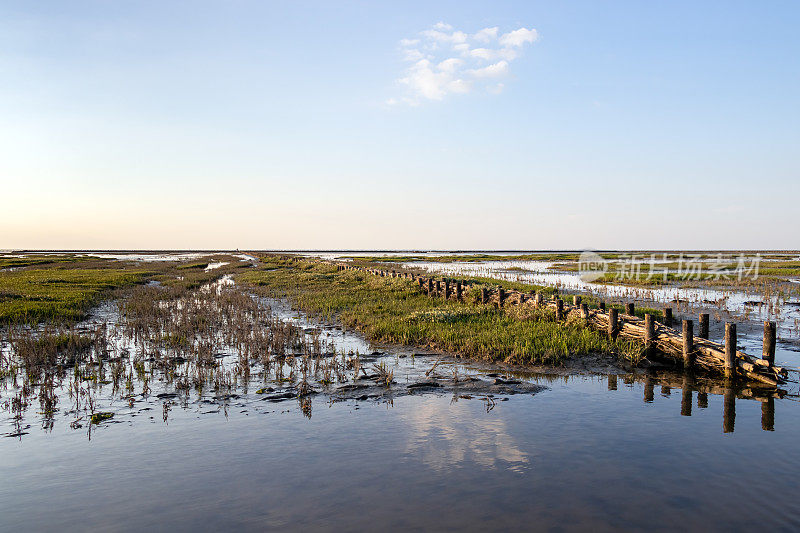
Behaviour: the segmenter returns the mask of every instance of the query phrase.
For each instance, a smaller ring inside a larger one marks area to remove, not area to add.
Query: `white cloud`
[[[457,31],[450,33],[433,29],[422,32],[422,35],[434,41],[456,43],[462,43],[466,41],[468,36],[465,32]]]
[[[502,35],[499,39],[500,44],[505,47],[520,47],[527,43],[534,43],[538,38],[538,32],[534,29],[519,28],[519,29],[513,31]]]
[[[451,94],[464,94],[480,87],[491,94],[499,94],[505,86],[499,80],[509,75],[511,62],[521,55],[525,45],[533,43],[539,38],[535,29],[521,28],[501,34],[499,27],[488,27],[471,34],[456,29],[444,22],[439,22],[432,27],[419,33],[417,37],[402,39],[399,44],[403,60],[408,63],[404,74],[397,82],[406,90],[404,95],[387,99],[387,105],[416,105],[429,100],[439,101]]]
[[[423,58],[424,58],[424,54],[416,49],[408,49],[403,51],[403,60],[411,62],[415,62]]]
[[[440,70],[447,72],[455,72],[459,65],[463,64],[463,60],[456,58],[450,58],[441,62],[437,65]]]
[[[493,27],[489,28],[485,28],[475,33],[473,37],[475,41],[487,43],[497,38],[499,27]]]
[[[457,65],[458,59],[448,59],[434,66],[428,59],[422,59],[410,67],[407,72],[407,76],[398,80],[409,88],[413,94],[432,100],[440,100],[449,93],[465,93],[469,91],[471,83],[458,76]]]
[[[498,49],[476,48],[469,51],[469,54],[474,57],[488,61],[496,61],[500,59],[504,59],[508,61],[511,61],[517,57],[518,53],[512,49]]]
[[[508,72],[509,62],[502,60],[494,64],[482,68],[469,70],[470,74],[478,78],[493,78],[505,76]]]

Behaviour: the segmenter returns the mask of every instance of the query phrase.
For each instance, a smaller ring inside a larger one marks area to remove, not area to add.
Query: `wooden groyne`
[[[353,270],[384,277],[396,277],[414,280],[422,292],[434,297],[464,301],[464,288],[469,287],[478,288],[477,303],[498,306],[531,306],[552,308],[558,321],[581,319],[590,327],[605,332],[612,338],[630,339],[641,342],[648,355],[658,355],[670,359],[688,371],[700,370],[724,376],[727,380],[748,382],[753,387],[776,388],[788,378],[787,370],[774,365],[776,330],[775,322],[765,322],[762,357],[755,357],[737,349],[736,323],[725,323],[725,341],[721,344],[708,340],[708,314],[700,314],[698,335],[694,334],[694,320],[682,320],[680,331],[674,327],[672,308],[665,306],[663,321],[657,322],[652,314],[645,314],[643,318],[636,316],[633,302],[626,304],[624,312],[600,302],[598,309],[589,308],[579,295],[574,296],[570,305],[557,295],[546,299],[538,292],[524,292],[485,285],[466,280],[423,276],[410,272],[375,268],[334,261],[324,261],[342,270]]]

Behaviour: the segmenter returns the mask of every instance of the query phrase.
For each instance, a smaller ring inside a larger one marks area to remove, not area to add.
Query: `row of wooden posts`
[[[696,383],[688,374],[684,374],[682,381],[676,382],[667,378],[659,378],[649,375],[644,378],[643,397],[645,403],[653,403],[655,398],[655,386],[660,384],[662,396],[670,396],[673,386],[681,388],[681,399],[680,412],[681,416],[692,416],[693,392],[697,391],[697,407],[703,409],[709,406],[708,395],[713,394],[723,397],[723,432],[734,432],[736,414],[735,405],[738,392],[744,399],[758,400],[761,404],[761,425],[763,431],[774,431],[775,421],[775,397],[782,397],[777,394],[766,394],[762,391],[754,391],[747,389],[736,389],[732,387],[721,387],[707,384],[703,385]],[[608,391],[617,391],[618,383],[618,375],[608,375]],[[633,383],[632,377],[630,381],[625,383]],[[627,376],[622,376],[625,381]]]
[[[662,324],[658,324],[652,314],[645,312],[643,320],[636,316],[634,303],[626,303],[624,321],[619,315],[619,309],[612,307],[606,309],[606,302],[599,302],[599,309],[590,309],[580,295],[573,295],[573,307],[566,307],[564,300],[556,296],[553,300],[545,301],[541,293],[534,291],[528,294],[499,287],[491,291],[487,286],[479,286],[478,302],[482,304],[493,303],[500,308],[508,302],[520,305],[530,302],[537,307],[544,305],[554,308],[556,320],[565,321],[571,312],[598,329],[605,329],[610,338],[615,339],[620,336],[642,341],[648,354],[661,353],[680,359],[685,370],[693,370],[698,367],[723,373],[726,378],[732,380],[741,377],[758,382],[763,386],[775,387],[784,381],[787,375],[786,370],[774,365],[776,342],[776,322],[764,321],[764,338],[761,358],[756,358],[737,350],[737,332],[735,323],[725,322],[724,344],[720,345],[709,340],[709,313],[699,313],[698,334],[694,335],[694,321],[690,319],[683,320],[681,333],[672,328],[674,321],[671,307],[664,307]],[[417,275],[411,272],[362,267],[348,264],[335,263],[339,270],[358,270],[385,277],[398,277],[415,280],[422,291],[432,296],[462,300],[466,282],[461,280],[441,280]]]

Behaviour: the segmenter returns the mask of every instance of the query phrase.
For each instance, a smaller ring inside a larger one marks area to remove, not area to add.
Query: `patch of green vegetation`
[[[176,269],[183,270],[203,270],[208,267],[209,263],[208,260],[204,262],[198,262],[186,263],[178,265]]]
[[[56,256],[38,256],[16,257],[4,257],[0,256],[0,269],[11,268],[17,268],[33,266],[49,265],[59,263],[71,263],[77,261],[76,256],[64,255],[58,255]]]
[[[0,273],[0,323],[33,323],[41,321],[71,321],[80,319],[90,307],[96,303],[105,291],[143,282],[152,274],[148,271],[134,270],[127,270],[123,268],[74,268],[39,268]]]
[[[295,262],[276,260],[270,270],[254,270],[237,276],[239,282],[251,284],[272,297],[289,297],[306,312],[327,318],[336,317],[346,326],[357,328],[373,341],[423,346],[467,356],[517,363],[535,363],[558,364],[575,355],[601,352],[623,354],[634,359],[639,354],[634,346],[621,342],[614,342],[587,327],[580,321],[556,322],[554,312],[546,309],[520,308],[516,306],[501,309],[474,303],[478,290],[476,285],[466,288],[464,302],[446,301],[424,295],[412,281],[399,278],[381,277],[350,270],[340,272],[333,266],[310,261]],[[498,280],[490,279],[492,285],[498,285]],[[526,291],[532,286],[524,285]]]
[[[98,412],[91,415],[91,424],[96,425],[104,421],[109,420],[114,417],[114,413],[110,412]]]

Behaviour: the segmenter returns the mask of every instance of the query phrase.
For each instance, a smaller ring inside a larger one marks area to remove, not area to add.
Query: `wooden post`
[[[635,316],[635,310],[634,303],[626,303],[626,314],[630,316]]]
[[[589,317],[588,305],[585,303],[581,303],[580,306],[580,312],[581,318],[586,319],[590,318]]]
[[[519,295],[519,305],[523,305],[525,301],[525,294],[520,292]]]
[[[575,307],[580,307],[582,299],[581,296],[577,295],[573,295],[573,300]]]
[[[654,399],[654,381],[651,376],[645,376],[644,389],[644,403],[652,403]]]
[[[556,302],[556,321],[560,321],[564,319],[564,301],[557,297]]]
[[[683,322],[683,345],[682,345],[684,368],[686,370],[690,370],[693,368],[695,359],[693,336],[693,321],[685,319]]]
[[[737,341],[736,324],[726,322],[725,327],[725,355],[724,366],[725,376],[732,379],[735,378],[736,372],[736,359]]]
[[[703,339],[708,339],[709,333],[709,313],[701,313],[699,316],[699,332],[698,336]]]
[[[462,285],[461,281],[457,281],[456,284],[456,299],[461,302],[462,296]]]
[[[499,307],[502,307],[505,296],[505,292],[503,288],[499,286],[498,291],[498,303]]]
[[[480,303],[484,305],[487,301],[487,291],[485,287],[481,287],[480,292]]]
[[[433,281],[429,278],[427,281],[427,293],[431,296],[433,296]]]
[[[698,392],[697,403],[698,408],[704,409],[708,407],[708,394],[705,392]]]
[[[534,303],[537,307],[541,305],[542,303],[542,295],[541,293],[537,291],[534,296]]]
[[[618,329],[618,310],[615,308],[611,308],[608,313],[609,315],[608,334],[611,339],[615,339],[617,335]]]
[[[770,366],[774,365],[776,345],[776,322],[765,321],[764,325],[763,342],[762,357]]]
[[[667,326],[671,327],[673,323],[673,319],[672,308],[667,306],[664,310],[664,324]]]
[[[654,319],[652,314],[646,312],[645,317],[645,345],[648,355],[654,354],[655,349],[655,324]]]
[[[616,391],[617,389],[617,375],[611,373],[608,377],[608,387],[607,387],[609,391]]]
[[[692,390],[691,381],[688,375],[684,375],[683,380],[682,387],[681,410],[681,416],[692,416]]]
[[[734,432],[735,426],[735,391],[731,388],[726,388],[724,395],[723,416],[723,433],[729,433]]]
[[[599,309],[604,312],[606,310],[606,306],[605,302],[600,302],[599,305]]]
[[[764,401],[762,403],[762,412],[761,416],[762,430],[767,431],[774,431],[774,397],[769,397]]]
[[[448,300],[450,296],[450,285],[448,281],[444,281],[444,300]]]

